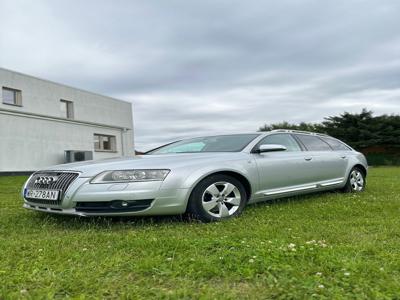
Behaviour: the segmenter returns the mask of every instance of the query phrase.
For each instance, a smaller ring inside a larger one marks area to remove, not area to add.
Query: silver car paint
[[[262,133],[240,152],[208,153],[191,153],[151,155],[138,156],[134,158],[124,158],[59,165],[45,169],[44,171],[58,170],[79,172],[79,176],[68,189],[63,200],[61,210],[53,210],[49,207],[31,205],[25,198],[24,208],[64,214],[87,215],[93,215],[89,213],[76,212],[74,208],[76,202],[127,200],[156,199],[148,209],[137,212],[128,212],[108,213],[103,215],[162,215],[180,214],[185,212],[188,200],[193,189],[199,181],[214,173],[223,172],[233,172],[245,178],[251,184],[251,194],[249,198],[249,204],[270,199],[344,187],[352,166],[359,165],[368,168],[365,157],[360,153],[353,150],[343,151],[328,151],[268,152],[259,154],[251,152],[255,145],[266,136],[275,132]],[[164,181],[90,184],[90,180],[99,173],[108,170],[122,170],[125,169],[170,169],[171,171]]]

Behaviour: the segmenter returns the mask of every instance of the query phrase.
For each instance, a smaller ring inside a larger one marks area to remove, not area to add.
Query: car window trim
[[[336,141],[340,144],[344,146],[347,149],[337,149],[339,150],[333,149],[332,145],[331,147],[333,150],[334,151],[350,151],[353,149],[350,146],[338,139],[333,137],[327,136],[325,137],[321,137],[321,139],[325,139],[329,140],[330,139]],[[325,142],[327,143],[326,140]]]
[[[309,151],[302,142],[296,135],[297,134],[291,134],[293,133],[289,134],[295,139],[300,146],[300,147],[302,150],[303,151],[307,152]]]
[[[319,151],[323,152],[327,150],[309,150],[306,146],[297,136],[301,135],[306,136],[310,136],[315,137],[320,140],[327,145],[328,145],[328,147],[332,150],[330,151],[335,151],[331,146],[320,137],[316,135],[310,135],[298,133],[297,133],[293,135],[297,137],[296,138],[303,146],[306,150],[306,151],[310,152],[312,151],[316,152],[314,151]]]
[[[142,154],[144,155],[151,154],[151,152],[155,151],[161,148],[172,144],[175,143],[182,141],[183,140],[178,140],[171,142],[157,147],[147,151]]]
[[[223,152],[232,153],[236,153],[241,152],[245,149],[253,142],[263,134],[258,133],[250,134],[256,136],[252,139],[244,146],[239,150],[231,151],[209,151],[189,152],[185,152],[188,153],[225,153]],[[186,140],[186,139],[181,139],[181,140],[174,141],[160,146],[156,148],[147,151],[142,154],[144,155],[152,155],[152,152],[154,152],[166,146]],[[225,136],[238,135],[251,135],[249,134],[226,134],[222,135],[206,136],[200,137],[196,137],[198,138],[211,137]],[[186,153],[184,152],[177,152],[173,154],[176,154],[181,153]],[[172,154],[174,153],[172,152],[170,153],[162,153],[165,154]],[[195,139],[196,138],[191,138],[191,139]],[[191,140],[189,139],[187,139],[187,140]],[[157,154],[160,155],[162,154]]]
[[[305,151],[304,146],[301,144],[299,142],[291,133],[286,133],[278,132],[280,133],[275,133],[266,135],[260,139],[261,140],[257,142],[255,146],[251,149],[250,153],[258,153],[257,151],[259,146],[260,146],[262,141],[266,138],[275,135],[288,135],[292,137],[295,142],[296,142],[300,149],[300,151],[286,151],[289,152],[301,152]],[[285,151],[284,151],[282,152],[287,152]]]

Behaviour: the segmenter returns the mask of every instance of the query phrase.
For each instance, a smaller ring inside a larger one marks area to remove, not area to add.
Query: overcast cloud
[[[178,138],[224,131],[256,131],[262,124],[286,120],[290,122],[320,121],[326,116],[338,114],[344,111],[358,112],[365,107],[377,113],[400,113],[400,1],[371,0],[313,1],[304,0],[280,1],[144,1],[39,1],[0,0],[0,66],[130,101],[134,104],[134,115],[136,148],[142,150]]]

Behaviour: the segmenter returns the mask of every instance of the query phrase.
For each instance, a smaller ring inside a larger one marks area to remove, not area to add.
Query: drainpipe
[[[126,151],[125,150],[124,135],[125,132],[126,134],[127,130],[128,129],[124,128],[121,131],[121,150],[122,150],[121,152],[122,156],[125,156]]]

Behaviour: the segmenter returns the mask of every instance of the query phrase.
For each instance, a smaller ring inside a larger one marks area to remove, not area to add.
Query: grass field
[[[26,177],[0,177],[0,299],[69,297],[81,299],[102,298],[123,298],[127,299],[148,298],[217,298],[230,299],[287,298],[300,299],[309,298],[400,299],[400,168],[372,168],[369,173],[367,190],[361,194],[326,193],[287,199],[248,207],[240,218],[224,222],[211,224],[190,223],[174,218],[130,218],[122,219],[65,217],[27,211],[21,208],[22,201],[19,197],[19,190]]]

